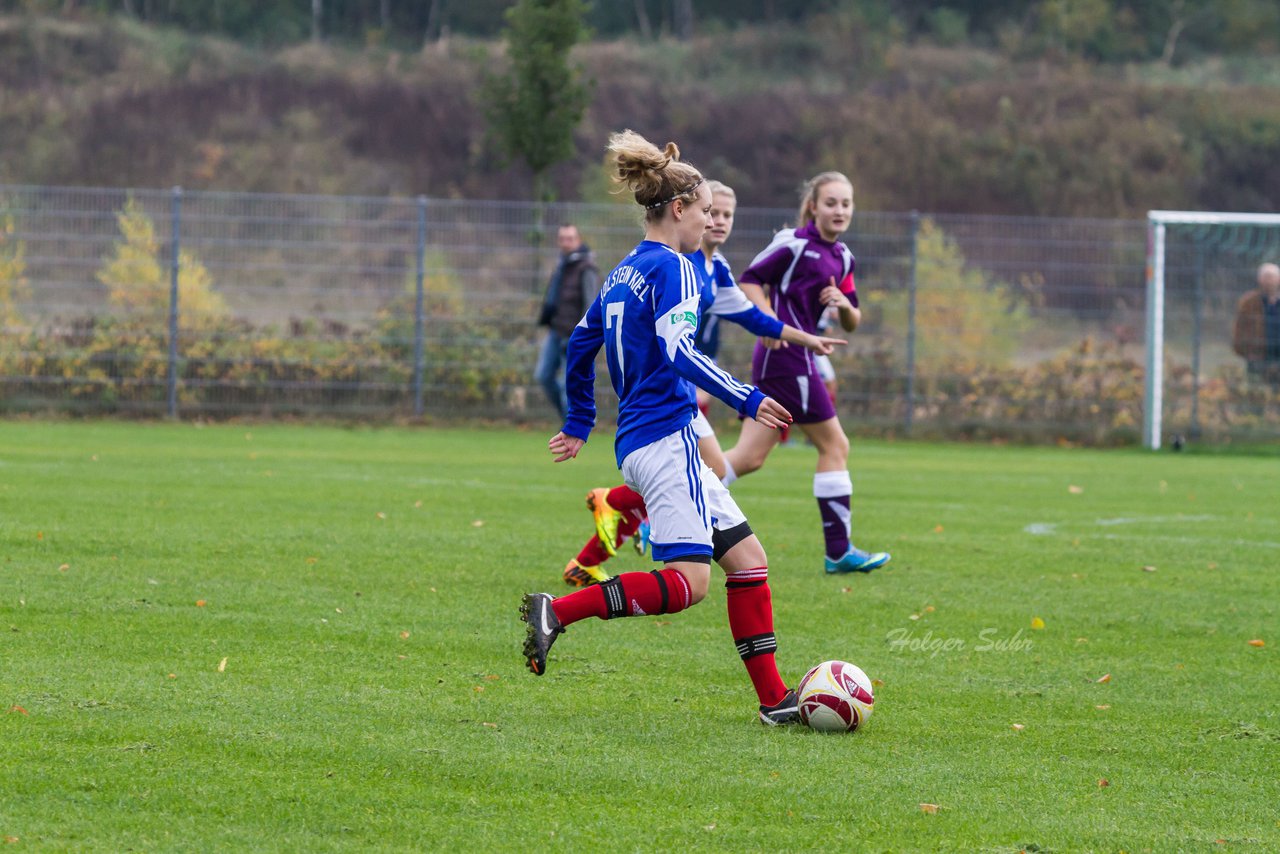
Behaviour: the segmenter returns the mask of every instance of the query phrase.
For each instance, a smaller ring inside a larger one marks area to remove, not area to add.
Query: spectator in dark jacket
[[[1264,263],[1257,270],[1257,288],[1248,292],[1239,300],[1233,330],[1233,350],[1245,360],[1250,379],[1266,381],[1280,388],[1280,267],[1273,263]]]
[[[535,370],[535,379],[542,386],[563,423],[567,409],[562,367],[567,343],[570,335],[590,304],[598,294],[601,284],[593,253],[583,241],[576,226],[565,222],[558,228],[557,241],[561,254],[559,262],[550,279],[539,317],[539,325],[548,327],[547,335],[543,342]]]

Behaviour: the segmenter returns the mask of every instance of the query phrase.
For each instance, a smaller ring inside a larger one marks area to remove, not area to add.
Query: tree
[[[169,274],[160,256],[160,247],[154,223],[137,201],[130,196],[116,218],[123,239],[115,244],[112,255],[104,260],[97,274],[98,280],[107,287],[111,303],[127,312],[130,320],[142,326],[162,331],[168,311],[170,293]],[[213,326],[228,314],[226,302],[213,288],[212,278],[206,267],[188,250],[180,250],[178,282],[180,312],[184,328],[202,330]]]
[[[520,158],[533,173],[534,197],[540,203],[555,199],[547,174],[553,165],[574,155],[573,133],[587,107],[589,92],[581,67],[569,62],[569,51],[588,34],[584,19],[588,9],[585,0],[521,0],[505,13],[507,25],[503,33],[510,67],[506,71],[484,77],[481,95],[492,137],[507,158]]]
[[[676,38],[683,41],[687,41],[692,38],[694,26],[694,16],[692,0],[673,0],[673,32]]]
[[[915,305],[916,347],[916,366],[922,376],[957,374],[1006,366],[1018,348],[1028,325],[1027,299],[1014,288],[969,264],[960,245],[929,217],[921,221],[917,238],[917,289]],[[907,316],[908,293],[897,291],[874,291],[868,298],[869,304],[881,306],[884,316],[904,321]]]
[[[1164,40],[1160,58],[1161,62],[1168,66],[1172,65],[1179,38],[1190,25],[1212,13],[1212,5],[1202,5],[1193,2],[1189,3],[1184,0],[1173,0],[1168,5],[1168,9],[1170,21]]]
[[[635,0],[635,9],[638,27],[640,35],[643,40],[648,41],[652,39],[652,28],[644,0]]]
[[[446,0],[431,0],[427,15],[424,37],[424,46],[440,40],[443,30],[443,24],[444,8]]]
[[[14,240],[15,224],[12,215],[6,215],[0,222],[0,332],[8,332],[10,327],[18,327],[22,325],[17,309],[18,303],[28,295],[27,288],[25,253],[25,243]]]

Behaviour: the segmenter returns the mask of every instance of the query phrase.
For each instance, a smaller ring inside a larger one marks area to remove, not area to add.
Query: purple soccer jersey
[[[858,303],[853,277],[855,262],[853,254],[843,242],[823,240],[812,222],[798,229],[785,229],[777,233],[770,245],[758,255],[740,277],[739,282],[771,286],[771,304],[778,318],[785,323],[812,334],[820,334],[818,324],[825,307],[820,298],[821,291],[834,280],[856,308]],[[806,376],[816,373],[811,352],[795,345],[769,351],[757,343],[753,359],[753,376],[757,384],[765,378]]]

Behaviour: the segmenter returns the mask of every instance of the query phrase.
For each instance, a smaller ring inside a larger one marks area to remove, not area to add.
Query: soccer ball
[[[833,660],[823,662],[809,670],[798,685],[798,710],[801,721],[814,730],[826,732],[854,731],[866,724],[872,714],[874,701],[871,681],[859,667],[846,662]]]

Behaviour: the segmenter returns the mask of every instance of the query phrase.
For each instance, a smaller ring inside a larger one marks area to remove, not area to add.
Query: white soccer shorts
[[[835,371],[829,356],[815,354],[813,357],[816,370],[820,378],[825,382],[830,382],[836,379]]]
[[[746,518],[726,488],[698,455],[698,437],[691,423],[681,430],[634,451],[623,460],[621,469],[625,483],[644,497],[651,526],[650,542],[654,561],[665,562],[675,557],[713,554],[712,530],[728,530],[745,522]]]
[[[699,410],[690,424],[699,440],[707,437],[714,436],[715,432],[706,416]]]

